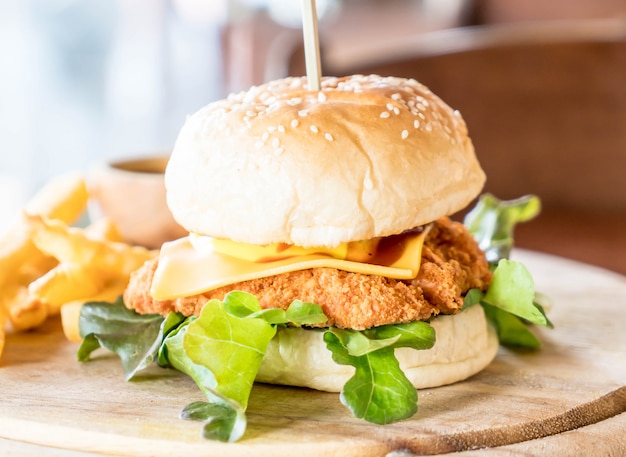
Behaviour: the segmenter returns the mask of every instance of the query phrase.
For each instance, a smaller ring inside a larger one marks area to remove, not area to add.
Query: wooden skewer
[[[316,91],[320,91],[321,67],[321,62],[319,49],[318,28],[318,24],[316,6],[316,0],[302,0],[302,16],[305,59],[307,78],[309,90]]]

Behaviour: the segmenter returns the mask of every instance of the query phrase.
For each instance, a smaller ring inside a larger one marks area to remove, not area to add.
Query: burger
[[[322,78],[320,91],[308,90],[306,77],[275,80],[208,105],[187,119],[177,139],[165,173],[168,206],[177,222],[189,232],[189,236],[162,245],[160,253],[132,275],[121,304],[136,316],[160,316],[158,334],[159,362],[190,374],[212,402],[243,414],[253,381],[296,386],[341,393],[342,402],[357,416],[376,423],[388,423],[414,415],[417,407],[416,388],[434,387],[462,380],[484,369],[495,357],[499,343],[497,312],[514,314],[538,323],[546,323],[534,302],[532,281],[523,283],[524,293],[502,286],[509,278],[519,274],[517,267],[495,268],[466,226],[449,218],[478,197],[486,181],[462,117],[423,85],[413,79],[356,75]],[[99,332],[85,324],[84,334],[98,338]],[[511,306],[510,293],[523,300]],[[501,292],[489,293],[493,284]]]

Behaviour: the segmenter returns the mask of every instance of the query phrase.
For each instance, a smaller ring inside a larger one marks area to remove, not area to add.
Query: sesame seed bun
[[[335,246],[339,243],[395,234],[463,209],[481,190],[486,178],[478,163],[464,122],[460,115],[424,86],[414,80],[373,75],[322,79],[320,92],[307,90],[305,78],[290,78],[274,81],[210,104],[188,118],[178,137],[165,174],[168,204],[177,222],[191,232],[253,244],[281,242],[304,246]]]

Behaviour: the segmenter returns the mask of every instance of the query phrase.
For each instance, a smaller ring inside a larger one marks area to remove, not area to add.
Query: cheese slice
[[[210,238],[190,236],[166,243],[161,248],[158,266],[153,278],[151,290],[152,297],[158,300],[172,299],[195,295],[235,283],[311,268],[327,267],[357,273],[383,276],[396,279],[411,279],[416,277],[420,268],[422,247],[428,230],[412,232],[396,236],[392,243],[381,242],[394,255],[376,255],[372,258],[377,264],[359,262],[335,258],[328,254],[319,253],[289,257],[271,261],[257,262],[244,258],[226,254],[215,249]]]

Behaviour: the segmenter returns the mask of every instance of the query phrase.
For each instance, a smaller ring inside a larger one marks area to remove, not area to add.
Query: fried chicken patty
[[[151,297],[149,291],[159,259],[150,260],[132,275],[124,296],[126,306],[140,313],[153,313],[166,314],[174,310],[185,315],[198,315],[206,302],[212,298],[222,299],[229,291],[240,290],[256,295],[262,308],[286,308],[296,299],[319,304],[329,320],[323,325],[361,330],[381,325],[411,322],[417,320],[426,320],[439,314],[454,314],[462,308],[464,294],[471,288],[486,289],[492,279],[486,259],[472,236],[463,225],[445,217],[434,222],[426,238],[422,252],[422,262],[417,278],[410,280],[399,280],[378,276],[347,272],[331,268],[316,268],[286,273],[237,283],[197,295],[169,300],[156,300]]]

